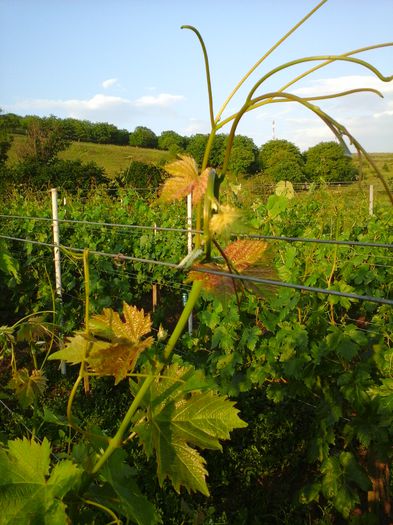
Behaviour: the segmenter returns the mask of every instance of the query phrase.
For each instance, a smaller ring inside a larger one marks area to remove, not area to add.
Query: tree
[[[171,130],[167,130],[162,132],[158,139],[158,147],[159,149],[171,151],[173,153],[178,153],[184,150],[186,146],[186,138]]]
[[[273,139],[264,144],[260,149],[259,158],[262,170],[270,176],[276,182],[283,180],[298,182],[305,180],[304,167],[304,159],[298,147],[291,142],[283,139]]]
[[[292,160],[300,165],[304,163],[302,155],[298,147],[293,143],[283,139],[274,139],[267,142],[261,147],[259,157],[262,170],[265,170],[283,160]]]
[[[8,152],[12,144],[13,138],[10,134],[10,130],[9,123],[5,117],[5,115],[1,115],[2,111],[0,107],[0,166],[4,165],[8,157]]]
[[[39,164],[47,164],[57,157],[57,154],[67,148],[69,144],[63,133],[61,126],[55,117],[44,119],[37,118],[31,118],[28,122],[26,142],[19,147],[19,155],[22,161],[27,160],[36,162]]]
[[[235,174],[246,173],[255,173],[258,168],[258,149],[252,139],[246,136],[240,135],[236,135],[234,139],[232,148],[228,167],[231,172]]]
[[[134,129],[134,131],[130,133],[129,140],[129,144],[132,146],[144,148],[158,148],[158,139],[156,135],[153,131],[146,127],[142,126],[139,126]]]
[[[208,139],[208,135],[200,133],[196,133],[198,134],[192,135],[189,139],[188,144],[186,149],[187,153],[193,157],[199,166],[201,166],[203,160],[205,149]]]
[[[354,164],[351,156],[347,156],[342,146],[338,143],[334,141],[321,142],[310,148],[305,153],[306,160],[305,169],[307,179],[311,181],[320,178],[327,182],[351,181],[356,179],[358,175],[358,171]]]

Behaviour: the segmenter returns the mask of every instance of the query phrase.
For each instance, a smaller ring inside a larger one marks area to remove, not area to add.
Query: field
[[[59,154],[59,158],[66,160],[80,160],[83,162],[94,162],[99,166],[104,168],[107,175],[111,178],[121,171],[126,169],[133,160],[160,165],[169,161],[173,160],[173,156],[169,152],[160,150],[139,148],[128,146],[121,146],[101,144],[96,144],[84,142],[72,142],[69,148]],[[23,135],[14,135],[14,141],[9,153],[9,161],[11,164],[17,161],[17,150],[25,139]]]

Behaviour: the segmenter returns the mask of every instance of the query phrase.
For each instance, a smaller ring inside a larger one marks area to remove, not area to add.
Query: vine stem
[[[132,418],[139,407],[146,393],[157,376],[155,373],[147,377],[142,384],[138,392],[132,402],[119,427],[114,437],[109,440],[108,446],[93,468],[92,474],[96,474],[114,452],[122,443],[124,434],[126,433],[131,423]],[[203,282],[199,281],[194,281],[186,304],[174,330],[164,350],[164,359],[167,361],[187,322],[189,316],[199,297]],[[160,371],[163,365],[157,369]]]

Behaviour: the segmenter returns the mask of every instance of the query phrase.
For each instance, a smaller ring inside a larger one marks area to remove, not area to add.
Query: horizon
[[[138,126],[146,126],[158,136],[165,130],[173,130],[183,136],[209,132],[209,111],[203,58],[199,43],[192,32],[178,29],[183,23],[196,26],[204,39],[209,57],[215,113],[244,74],[275,42],[318,3],[307,0],[283,1],[278,20],[273,0],[247,0],[240,7],[236,2],[220,0],[210,4],[207,0],[183,4],[178,0],[171,0],[163,6],[158,0],[152,0],[149,9],[140,0],[111,2],[86,0],[79,4],[63,0],[38,0],[33,5],[24,1],[0,0],[0,14],[3,21],[0,60],[3,77],[0,87],[0,107],[7,113],[86,120],[111,124],[131,132]],[[329,0],[266,60],[228,105],[224,118],[238,110],[251,86],[268,70],[297,57],[318,54],[341,54],[360,47],[390,41],[393,1],[381,0],[370,8],[364,0]],[[380,90],[384,96],[383,100],[374,93],[362,93],[318,103],[325,110],[346,127],[367,150],[378,153],[393,151],[393,83],[383,83],[370,71],[355,63],[333,63],[299,82],[290,92],[302,96],[313,96],[364,87]],[[251,137],[258,147],[273,138],[290,140],[303,150],[320,142],[336,139],[329,129],[303,108],[287,103],[266,106],[243,116],[237,133]],[[360,59],[369,61],[385,75],[393,74],[392,47],[387,47],[357,55]],[[291,78],[286,70],[279,75],[279,83],[269,80],[264,91],[277,90]],[[311,67],[295,67],[292,77]],[[218,133],[230,133],[226,126]]]

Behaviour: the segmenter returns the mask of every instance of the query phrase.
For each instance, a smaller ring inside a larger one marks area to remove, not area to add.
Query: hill
[[[109,177],[113,177],[122,170],[126,169],[133,160],[149,163],[157,165],[162,165],[174,159],[174,155],[167,151],[155,149],[140,148],[129,146],[123,146],[103,144],[98,144],[86,142],[71,142],[70,147],[59,154],[59,158],[66,160],[75,160],[79,159],[83,162],[94,162],[105,169],[106,173]],[[18,149],[25,140],[25,136],[21,135],[14,135],[14,140],[11,148],[9,152],[9,162],[12,163],[16,162]]]

